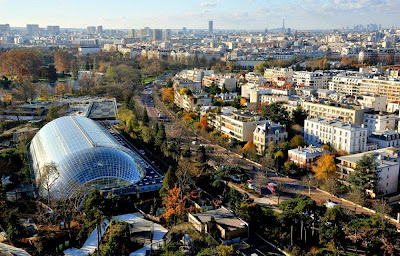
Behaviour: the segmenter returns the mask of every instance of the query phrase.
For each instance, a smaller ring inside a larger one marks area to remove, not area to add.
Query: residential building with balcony
[[[392,194],[398,193],[398,180],[399,176],[400,160],[399,153],[400,149],[391,147],[372,151],[356,154],[339,157],[336,159],[341,162],[337,165],[337,169],[339,180],[348,185],[348,180],[349,176],[354,172],[358,162],[363,155],[370,154],[377,160],[378,166],[376,170],[379,178],[375,188],[366,191],[373,199],[378,195],[386,196]]]
[[[388,130],[384,130],[386,131],[376,131],[371,134],[368,138],[368,141],[377,144],[378,149],[390,147],[393,147],[400,148],[400,134],[396,131]]]
[[[233,139],[244,142],[253,140],[253,133],[256,127],[259,125],[266,123],[266,120],[261,118],[260,116],[249,111],[232,111],[232,112],[220,115],[220,133],[224,134]]]
[[[368,136],[370,136],[373,132],[377,131],[394,130],[395,130],[396,125],[396,121],[398,118],[397,114],[382,112],[368,112],[364,114],[364,118],[363,123],[365,128],[367,128]]]
[[[348,108],[340,106],[332,106],[319,103],[308,102],[304,101],[301,105],[305,111],[307,111],[309,116],[313,118],[336,119],[340,120],[357,125],[361,125],[363,123],[364,113],[368,111],[368,108],[362,108],[358,106],[349,106]]]
[[[355,95],[359,94],[361,81],[362,81],[362,78],[354,76],[345,76],[337,75],[339,76],[334,76],[330,82],[329,83],[329,89],[330,91],[334,91],[338,93],[349,95]]]
[[[326,89],[328,88],[328,84],[332,77],[319,72],[318,72],[299,71],[294,73],[292,78],[294,82],[295,82],[299,85],[302,85],[316,89]]]

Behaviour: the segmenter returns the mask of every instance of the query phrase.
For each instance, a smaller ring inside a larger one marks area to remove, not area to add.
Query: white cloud
[[[204,8],[211,7],[215,7],[217,4],[217,2],[201,2],[199,5],[199,7]]]

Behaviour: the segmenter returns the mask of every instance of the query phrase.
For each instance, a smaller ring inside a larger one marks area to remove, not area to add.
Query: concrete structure
[[[26,25],[27,29],[27,34],[31,36],[38,36],[39,34],[39,25],[35,24],[28,24]]]
[[[212,34],[213,32],[213,21],[209,21],[208,30],[209,34]]]
[[[311,145],[307,147],[299,147],[294,149],[288,150],[288,159],[296,164],[302,168],[306,168],[312,165],[316,159],[324,153],[330,152],[323,149]]]
[[[160,29],[154,29],[153,32],[153,41],[161,41],[162,39],[162,30]]]
[[[305,85],[306,87],[310,87],[316,89],[327,89],[328,87],[328,82],[330,81],[331,77],[332,76],[327,76],[321,73],[317,72],[300,71],[294,73],[292,78],[294,82],[295,82],[299,85]]]
[[[99,53],[101,49],[99,48],[101,47],[95,46],[82,46],[78,48],[78,51],[79,55],[83,56],[87,54],[94,54]]]
[[[212,100],[207,94],[191,94],[189,95],[185,94],[181,94],[180,91],[175,91],[174,96],[174,102],[178,107],[183,109],[187,111],[195,111],[197,107],[206,106],[211,104]]]
[[[342,120],[344,122],[348,122],[356,125],[360,125],[363,123],[364,113],[370,109],[366,109],[355,106],[348,108],[337,106],[331,106],[319,103],[308,102],[304,101],[301,105],[305,111],[307,111],[309,116],[313,118],[336,119]]]
[[[376,111],[386,111],[387,107],[387,98],[386,96],[372,95],[363,95],[357,97],[357,103],[364,107],[372,109]]]
[[[216,228],[219,232],[220,237],[223,241],[224,244],[229,243],[236,243],[248,237],[249,228],[247,223],[235,216],[232,212],[222,206],[221,208],[214,210],[193,214],[189,213],[188,217],[189,221],[194,227],[198,231],[207,233],[211,231]]]
[[[329,144],[337,150],[342,150],[351,153],[362,152],[366,151],[367,143],[367,129],[362,127],[347,123],[343,123],[339,120],[333,120],[319,119],[313,118],[315,119],[306,119],[304,126],[304,139],[306,144],[319,145],[325,144]]]
[[[330,82],[329,83],[329,90],[338,93],[349,95],[358,95],[360,90],[360,86],[362,79],[362,78],[354,76],[345,76],[337,75],[339,76],[334,76]]]
[[[173,86],[175,91],[178,91],[183,88],[189,89],[193,92],[196,92],[201,90],[202,89],[202,85],[201,82],[193,81],[185,79],[174,79]]]
[[[363,79],[360,85],[360,94],[378,94],[382,96],[386,96],[388,101],[398,101],[400,98],[400,80],[398,79],[381,79],[377,78],[375,79]]]
[[[383,148],[392,147],[400,148],[400,133],[391,130],[388,130],[384,131],[377,131],[372,133],[368,138],[369,142],[376,143],[379,149]]]
[[[264,70],[264,78],[269,82],[275,81],[279,78],[292,78],[294,73],[294,71],[290,68],[268,68]]]
[[[339,178],[343,183],[347,184],[348,177],[352,174],[357,166],[357,162],[360,160],[363,155],[369,154],[373,155],[376,160],[378,164],[377,170],[379,179],[377,185],[375,189],[366,191],[373,199],[377,194],[385,196],[391,194],[397,193],[398,189],[398,183],[400,162],[399,152],[400,150],[397,148],[385,148],[376,150],[352,155],[343,156],[336,158],[341,162],[337,165]]]
[[[277,124],[269,120],[268,120],[264,123],[256,126],[256,127],[253,133],[253,143],[255,144],[257,151],[259,154],[263,154],[266,149],[271,141],[274,142],[274,145],[279,145],[277,144],[284,141],[288,138],[288,134],[286,131],[286,127],[283,125]]]
[[[219,118],[220,118],[219,122],[220,132],[228,136],[233,139],[240,141],[249,141],[253,140],[253,133],[257,125],[265,124],[266,120],[262,120],[261,117],[249,111],[233,111],[226,114],[221,114]]]
[[[396,121],[398,117],[394,114],[381,112],[368,112],[364,114],[364,116],[363,123],[368,132],[368,136],[370,136],[373,132],[377,131],[394,130],[395,130],[396,125]]]

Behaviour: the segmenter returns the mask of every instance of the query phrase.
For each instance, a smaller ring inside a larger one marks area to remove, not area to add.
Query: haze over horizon
[[[64,28],[84,28],[88,26],[103,25],[105,29],[122,29],[147,27],[164,29],[169,28],[176,29],[184,27],[191,29],[206,29],[208,25],[208,20],[213,20],[215,29],[259,30],[267,28],[271,29],[282,27],[282,19],[285,19],[286,28],[299,29],[331,29],[370,23],[382,24],[382,27],[400,27],[400,19],[396,16],[400,0],[264,0],[192,0],[188,1],[178,0],[170,0],[167,5],[163,0],[152,0],[148,1],[138,0],[121,0],[116,3],[104,0],[71,1],[55,0],[0,0],[1,9],[0,24],[7,23],[14,27],[24,27],[28,24],[39,24],[41,28],[50,25],[58,25]]]

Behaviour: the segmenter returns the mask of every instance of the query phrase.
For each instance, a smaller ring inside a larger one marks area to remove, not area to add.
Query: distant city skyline
[[[164,29],[168,28],[177,29],[184,27],[191,29],[208,29],[208,21],[212,20],[214,24],[213,29],[261,30],[266,28],[270,29],[282,27],[282,20],[285,19],[285,28],[300,29],[331,29],[370,23],[382,24],[383,27],[400,27],[400,20],[397,15],[399,1],[381,0],[243,0],[193,0],[189,1],[177,0],[164,1],[156,0],[145,1],[141,0],[121,0],[117,2],[112,2],[104,0],[71,1],[53,0],[0,0],[2,11],[0,18],[0,24],[7,23],[12,27],[24,27],[28,24],[39,24],[40,28],[49,25],[58,25],[63,28],[84,28],[91,26],[103,25],[104,29],[123,29],[147,27]]]

